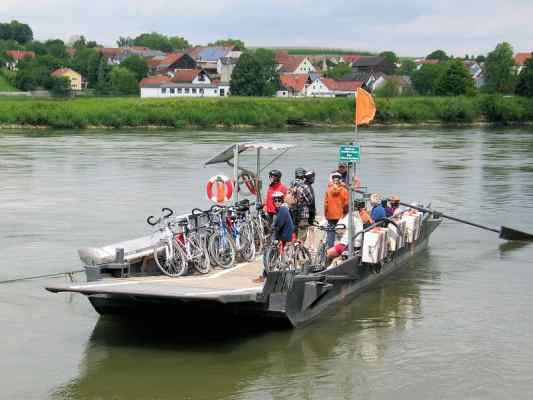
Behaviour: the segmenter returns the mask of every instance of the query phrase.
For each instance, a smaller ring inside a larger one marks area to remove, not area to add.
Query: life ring
[[[206,191],[208,199],[216,203],[223,203],[224,201],[231,200],[233,193],[233,182],[227,176],[221,175],[217,175],[210,178],[207,184]]]
[[[256,181],[247,173],[242,173],[239,177],[239,191],[241,190],[240,187],[241,189],[240,183],[243,182],[246,188],[248,193],[243,193],[246,195],[255,195],[257,194]]]

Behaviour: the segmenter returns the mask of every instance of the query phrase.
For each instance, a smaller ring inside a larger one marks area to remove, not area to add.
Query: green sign
[[[339,156],[339,160],[345,162],[359,162],[360,158],[360,146],[358,145],[341,145],[340,147]]]

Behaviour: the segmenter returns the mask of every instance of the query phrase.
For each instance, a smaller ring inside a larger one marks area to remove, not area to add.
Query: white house
[[[227,97],[230,93],[229,83],[221,83],[217,81],[212,81],[204,70],[177,70],[176,75],[172,77],[161,75],[147,77],[140,82],[141,98],[190,97]]]
[[[316,72],[316,69],[307,57],[302,57],[288,56],[279,61],[279,65],[278,69],[280,73],[301,74],[311,73]]]

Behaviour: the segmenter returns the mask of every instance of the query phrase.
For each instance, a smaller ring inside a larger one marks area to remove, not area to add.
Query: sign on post
[[[342,145],[340,146],[339,155],[339,161],[352,163],[350,162],[359,162],[360,158],[360,146],[358,145]]]

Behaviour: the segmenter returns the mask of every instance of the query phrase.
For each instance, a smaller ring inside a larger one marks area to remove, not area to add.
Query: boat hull
[[[136,293],[104,292],[90,292],[77,290],[89,296],[89,300],[97,312],[103,315],[122,315],[132,318],[167,318],[171,315],[176,316],[185,321],[193,322],[210,320],[229,319],[246,323],[251,321],[262,322],[269,321],[297,327],[307,324],[328,313],[341,304],[346,304],[363,292],[367,290],[408,264],[415,255],[427,248],[430,235],[442,221],[428,216],[422,225],[422,230],[418,240],[395,252],[393,256],[378,266],[362,264],[357,257],[346,260],[337,266],[321,273],[308,274],[278,273],[269,274],[264,288],[235,294],[205,296],[197,295],[186,297],[182,295],[171,296],[143,294],[140,290]],[[284,282],[283,289],[278,290],[271,284],[274,279]]]

